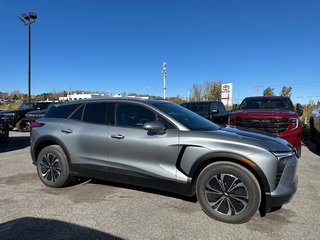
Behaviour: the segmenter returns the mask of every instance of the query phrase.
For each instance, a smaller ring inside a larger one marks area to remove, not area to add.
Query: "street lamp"
[[[28,14],[26,13],[22,13],[21,16],[18,16],[19,19],[23,22],[25,26],[28,26],[28,102],[30,105],[31,101],[31,24],[35,23],[35,21],[37,18],[37,14],[34,12],[29,12]]]

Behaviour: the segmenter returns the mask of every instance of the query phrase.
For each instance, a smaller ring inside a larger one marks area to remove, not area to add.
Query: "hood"
[[[47,111],[49,109],[44,109],[42,110],[38,110],[30,111],[25,115],[39,115],[43,114],[44,115]]]
[[[221,137],[230,140],[235,141],[241,143],[246,143],[257,147],[261,147],[271,152],[288,152],[293,150],[293,146],[285,140],[281,138],[275,136],[251,131],[241,130],[237,128],[233,127],[227,127],[221,129],[217,131]]]
[[[255,153],[260,151],[277,152],[290,152],[294,149],[292,145],[283,139],[275,136],[248,131],[238,129],[234,127],[226,127],[211,131],[184,131],[180,133],[180,143],[183,145],[197,145],[202,146],[219,151],[225,151],[223,150],[234,151],[240,151],[244,154],[249,154]]]
[[[15,109],[13,110],[6,110],[0,111],[0,115],[4,115],[14,113],[19,114],[20,113],[24,113],[28,110],[22,109]]]
[[[257,117],[273,117],[271,118],[277,117],[284,118],[297,117],[297,113],[293,111],[283,110],[273,109],[267,110],[263,109],[265,110],[240,110],[233,112],[230,113],[230,116],[237,116],[254,118]]]

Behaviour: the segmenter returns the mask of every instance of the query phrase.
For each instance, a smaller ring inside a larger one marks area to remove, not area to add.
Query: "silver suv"
[[[45,116],[32,124],[31,133],[31,155],[41,181],[49,187],[62,187],[69,183],[73,177],[85,177],[108,180],[178,193],[189,196],[196,196],[204,212],[216,220],[229,223],[243,223],[249,221],[259,208],[262,216],[290,201],[297,188],[297,180],[296,171],[298,159],[295,151],[291,144],[277,137],[239,130],[235,128],[222,128],[181,106],[163,100],[147,100],[127,98],[111,98],[76,101],[52,106]]]

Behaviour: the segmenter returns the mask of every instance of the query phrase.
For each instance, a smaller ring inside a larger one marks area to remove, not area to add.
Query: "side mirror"
[[[149,121],[151,122],[147,122],[143,125],[143,129],[144,129],[152,133],[161,134],[165,133],[166,127],[163,122],[157,121]]]
[[[232,111],[236,111],[238,108],[238,104],[233,104],[232,109]]]
[[[303,114],[303,108],[301,104],[299,102],[296,106],[296,111],[298,114],[298,116],[302,116]]]

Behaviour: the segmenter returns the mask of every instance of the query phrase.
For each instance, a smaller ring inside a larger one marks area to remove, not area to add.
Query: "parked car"
[[[222,124],[227,124],[228,120],[229,113],[225,108],[222,102],[218,101],[199,101],[195,102],[189,102],[183,103],[180,105],[192,111],[209,120],[215,123]]]
[[[25,118],[25,114],[33,110],[36,110],[47,109],[51,102],[47,101],[45,102],[38,102],[26,103],[22,103],[18,109],[1,111],[0,114],[0,118],[2,117],[6,119],[8,123],[9,127],[10,131],[11,130],[15,127],[16,127],[18,131],[23,132],[29,131],[29,123]]]
[[[234,128],[223,128],[185,108],[170,102],[159,100],[149,100],[126,98],[98,98],[52,105],[44,117],[31,124],[31,136],[30,141],[32,161],[36,165],[38,176],[45,185],[56,188],[66,186],[74,176],[96,178],[173,192],[189,196],[196,195],[203,210],[211,217],[217,220],[230,223],[242,223],[250,220],[259,208],[262,217],[268,212],[279,208],[290,201],[297,188],[296,168],[298,160],[294,147],[281,138],[241,130]]]
[[[0,143],[2,143],[6,141],[9,137],[9,127],[5,119],[1,118],[0,119]]]
[[[319,145],[320,143],[320,108],[313,110],[311,115],[310,122],[310,132],[312,140],[316,141]]]
[[[298,103],[295,109],[289,97],[279,96],[261,96],[259,97],[248,97],[244,99],[238,108],[229,114],[229,124],[232,126],[236,126],[243,129],[268,133],[283,138],[294,146],[297,150],[300,157],[301,153],[302,124],[299,118],[303,113],[302,106]]]
[[[28,123],[30,126],[32,122],[33,123],[36,119],[44,117],[44,116],[46,113],[48,109],[53,103],[52,103],[48,105],[46,109],[31,111],[26,113],[25,116],[25,121],[28,122]]]

